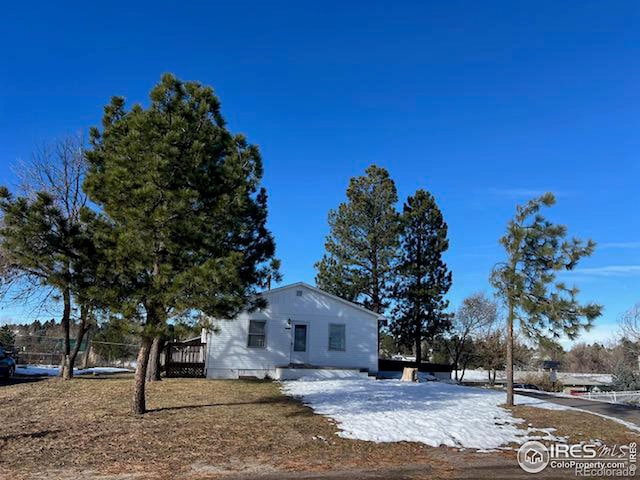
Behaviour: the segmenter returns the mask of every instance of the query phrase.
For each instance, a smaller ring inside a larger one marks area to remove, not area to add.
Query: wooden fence
[[[379,359],[378,366],[379,371],[402,371],[404,367],[415,368],[417,366],[420,372],[451,372],[455,367],[455,365],[445,364],[426,363],[422,362],[416,366],[416,362],[408,361],[391,360],[383,359]]]
[[[180,377],[205,378],[205,361],[206,343],[200,342],[191,342],[187,344],[178,342],[169,342],[166,347],[165,352],[165,372],[167,377]]]

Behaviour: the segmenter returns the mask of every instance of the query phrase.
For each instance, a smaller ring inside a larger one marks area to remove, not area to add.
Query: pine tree
[[[77,345],[81,344],[90,313],[88,301],[90,285],[86,282],[93,277],[94,263],[92,243],[88,225],[79,220],[73,221],[60,209],[51,195],[45,192],[38,192],[34,198],[15,197],[3,186],[0,190],[0,208],[3,220],[0,231],[3,272],[2,279],[6,286],[13,286],[26,296],[39,289],[52,289],[56,297],[62,299],[62,309],[61,322],[64,334],[63,361],[60,374],[63,379],[70,379],[73,375],[73,364],[77,355],[77,349],[71,349],[70,330],[74,298],[80,306],[80,320],[81,326],[78,333]]]
[[[395,185],[386,169],[372,165],[367,168],[364,176],[352,178],[347,191],[347,201],[329,213],[330,232],[325,243],[326,253],[315,266],[317,270],[316,283],[320,288],[346,299],[360,303],[374,312],[383,313],[388,306],[394,271],[394,263],[398,242],[398,215],[395,209],[397,194]]]
[[[507,260],[496,265],[490,279],[507,309],[507,405],[513,405],[513,364],[514,324],[517,320],[524,334],[534,338],[549,337],[557,340],[562,334],[574,340],[582,329],[588,329],[601,313],[602,307],[594,303],[580,304],[577,298],[579,291],[575,286],[569,288],[562,282],[556,282],[557,271],[573,269],[583,257],[592,255],[596,244],[591,240],[584,242],[575,238],[566,241],[567,230],[565,226],[551,223],[540,214],[541,207],[551,207],[556,202],[553,194],[547,193],[523,206],[517,206],[515,218],[508,223],[507,232],[500,240],[506,252]]]
[[[620,362],[615,365],[612,377],[612,386],[615,391],[635,391],[640,389],[640,375],[626,364],[624,362]]]
[[[391,326],[391,330],[402,343],[415,345],[416,361],[420,362],[422,358],[422,340],[432,340],[435,336],[449,328],[451,321],[450,315],[444,312],[448,307],[448,301],[444,298],[452,283],[452,275],[443,260],[442,255],[448,249],[447,226],[433,196],[420,188],[413,196],[408,198],[404,206],[401,222],[402,226],[399,263],[397,271],[397,282],[395,286],[395,296],[397,303],[394,309],[394,321]]]
[[[195,82],[183,82],[167,73],[150,93],[151,103],[146,109],[137,104],[127,112],[123,98],[115,97],[105,109],[101,130],[91,129],[91,149],[86,153],[90,165],[84,186],[91,200],[102,209],[102,218],[112,247],[107,249],[108,264],[117,280],[113,285],[115,301],[111,307],[127,317],[140,319],[141,342],[135,377],[133,412],[145,412],[145,375],[153,337],[166,332],[166,320],[191,309],[216,317],[231,318],[244,307],[255,292],[256,285],[263,283],[268,271],[266,263],[273,257],[275,246],[271,235],[266,228],[267,198],[264,188],[260,187],[262,163],[258,148],[248,143],[243,136],[231,134],[226,128],[220,110],[220,104],[212,89]]]
[[[91,215],[85,215],[86,197],[81,189],[86,164],[84,158],[83,143],[80,137],[67,137],[53,143],[42,146],[28,162],[22,162],[19,167],[22,194],[14,197],[6,187],[0,188],[0,210],[3,216],[3,223],[0,227],[1,276],[5,287],[10,287],[22,301],[42,289],[54,290],[53,297],[62,300],[61,322],[64,338],[62,347],[63,357],[59,375],[65,380],[73,377],[73,368],[79,347],[91,323],[96,294],[101,290],[95,287],[98,250],[94,249]],[[79,325],[75,341],[76,347],[72,349],[70,335],[73,309],[79,311]]]
[[[0,347],[9,352],[13,350],[15,343],[15,335],[9,326],[5,324],[0,329]]]

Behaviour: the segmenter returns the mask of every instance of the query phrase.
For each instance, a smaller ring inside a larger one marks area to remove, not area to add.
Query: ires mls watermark
[[[636,475],[637,444],[633,442],[627,444],[610,446],[588,443],[570,445],[561,443],[555,443],[547,446],[538,441],[528,441],[519,448],[517,455],[517,459],[520,466],[526,473],[538,473],[548,468],[573,470],[575,476],[592,477],[631,477]]]

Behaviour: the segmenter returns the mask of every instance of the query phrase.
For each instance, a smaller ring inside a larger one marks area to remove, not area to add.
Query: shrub
[[[528,374],[520,381],[516,383],[520,383],[531,384],[535,385],[542,390],[552,392],[559,392],[563,391],[564,384],[559,380],[556,381],[554,385],[550,377],[549,373],[546,372],[542,373],[532,374]]]
[[[612,380],[613,380],[612,384],[613,390],[621,391],[638,390],[640,389],[640,375],[631,368],[623,363],[619,363],[615,367]]]

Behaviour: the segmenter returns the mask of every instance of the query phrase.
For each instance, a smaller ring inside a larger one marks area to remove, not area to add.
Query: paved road
[[[562,397],[550,395],[542,393],[526,392],[516,392],[520,395],[525,395],[561,405],[577,408],[604,415],[617,418],[640,426],[640,408],[632,406],[587,400],[576,397]]]

